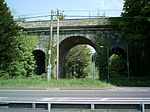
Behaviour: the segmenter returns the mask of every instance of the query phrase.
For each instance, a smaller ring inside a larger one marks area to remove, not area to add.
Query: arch
[[[110,52],[110,63],[109,61],[110,66],[109,64],[110,68],[109,66],[110,70],[108,71],[110,71],[110,75],[111,77],[122,76],[126,76],[127,74],[127,65],[126,67],[127,59],[126,57],[127,55],[125,51],[125,50],[119,47],[115,47],[111,49]],[[116,55],[113,55],[114,54]]]
[[[110,52],[110,56],[114,54],[121,56],[124,58],[126,58],[126,54],[125,50],[119,47],[115,47],[111,49]]]
[[[60,42],[60,47],[59,51],[60,55],[59,62],[59,78],[65,78],[66,77],[65,74],[65,66],[64,68],[65,62],[65,58],[70,49],[77,45],[84,44],[86,44],[92,46],[94,48],[95,48],[94,43],[90,40],[87,38],[83,36],[71,36],[67,38]]]
[[[41,50],[34,50],[33,53],[36,63],[36,67],[34,71],[36,73],[34,74],[41,75],[43,73],[45,73],[45,53]]]

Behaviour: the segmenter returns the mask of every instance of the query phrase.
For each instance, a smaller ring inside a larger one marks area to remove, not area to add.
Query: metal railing
[[[53,110],[141,110],[139,111],[144,112],[146,110],[150,110],[150,102],[140,101],[141,102],[129,101],[114,101],[108,102],[104,101],[98,102],[75,102],[77,101],[71,102],[58,101],[54,102],[41,102],[23,101],[0,101],[0,108],[19,108],[36,109],[43,109],[49,111],[47,112],[51,112]]]

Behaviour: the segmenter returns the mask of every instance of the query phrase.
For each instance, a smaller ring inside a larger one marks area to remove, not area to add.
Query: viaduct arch
[[[59,67],[60,69],[59,74],[59,78],[63,78],[65,77],[64,70],[64,60],[66,55],[72,47],[73,47],[80,44],[87,44],[95,48],[94,42],[96,37],[98,36],[100,39],[104,39],[109,41],[111,44],[111,49],[114,48],[120,48],[126,51],[126,42],[122,40],[118,37],[119,30],[115,28],[110,25],[109,18],[90,18],[86,19],[77,19],[61,20],[60,23],[60,34],[59,38],[60,42],[59,41],[60,51],[59,50],[60,55],[59,62],[60,60]],[[43,51],[45,54],[46,57],[47,55],[48,48],[48,43],[50,36],[50,21],[46,20],[42,21],[34,21],[18,22],[19,26],[20,26],[26,31],[34,34],[38,36],[38,45],[36,49]],[[56,28],[57,22],[58,21],[53,21],[53,39],[56,45],[57,30]],[[45,67],[47,67],[46,63],[45,62]]]

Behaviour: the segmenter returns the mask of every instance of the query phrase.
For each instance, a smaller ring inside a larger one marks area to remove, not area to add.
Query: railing
[[[117,101],[107,102],[103,101],[99,102],[75,102],[77,101],[71,102],[58,101],[56,102],[39,102],[17,101],[0,101],[0,108],[17,108],[38,109],[43,109],[49,111],[47,112],[51,112],[53,110],[141,110],[139,111],[144,112],[146,110],[150,110],[150,102],[146,102],[140,101],[141,102],[129,101]]]

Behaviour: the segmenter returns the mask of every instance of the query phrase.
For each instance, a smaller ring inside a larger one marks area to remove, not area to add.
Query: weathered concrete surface
[[[108,18],[90,18],[88,19],[74,19],[60,20],[60,27],[64,27],[73,26],[73,27],[80,26],[88,26],[103,25],[108,25],[109,23]],[[26,29],[37,28],[49,28],[50,26],[50,20],[45,20],[47,21],[30,21],[22,22],[18,22],[19,26],[20,26]],[[53,24],[55,28],[57,25],[57,21],[54,21]]]

